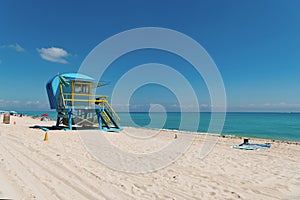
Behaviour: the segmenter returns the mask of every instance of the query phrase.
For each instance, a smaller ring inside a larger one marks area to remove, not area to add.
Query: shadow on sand
[[[65,126],[45,126],[35,125],[33,126],[28,127],[31,128],[35,129],[50,130],[65,130],[65,131],[69,130],[69,127]],[[74,127],[73,125],[72,130],[98,130],[100,131],[99,127],[93,127],[89,126],[83,127]]]

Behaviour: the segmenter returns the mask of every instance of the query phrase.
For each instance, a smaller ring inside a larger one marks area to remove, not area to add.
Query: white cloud
[[[12,100],[0,99],[0,111],[1,109],[8,110],[15,110],[19,111],[24,110],[22,111],[39,110],[47,110],[49,109],[49,105],[48,102],[43,102],[36,100],[29,100],[25,102],[18,100]]]
[[[28,106],[28,105],[37,106],[41,105],[41,102],[39,101],[28,101],[24,104]]]
[[[18,52],[24,52],[25,51],[23,47],[21,47],[17,42],[15,45],[11,44],[12,45],[4,45],[0,46],[0,48],[9,48],[14,50]]]
[[[37,49],[37,50],[42,58],[49,61],[54,62],[56,62],[65,64],[69,63],[64,59],[70,55],[68,52],[61,48],[53,47],[49,48],[45,48]]]
[[[234,105],[232,105],[228,106],[228,111],[247,112],[300,112],[300,103],[291,103],[283,102],[275,103],[265,102],[267,103],[256,104],[250,103],[252,104]]]
[[[164,107],[164,109],[168,111],[168,112],[172,111],[181,112],[179,111],[186,112],[205,111],[210,111],[210,105],[206,104],[197,105],[191,104],[186,104],[182,105],[178,104],[168,104],[164,105],[160,105]],[[126,112],[129,110],[133,111],[137,111],[148,112],[149,110],[149,104],[123,104],[115,103],[111,106],[118,112]],[[161,106],[158,104],[152,104],[155,106]],[[154,112],[157,112],[157,110],[154,110]],[[161,109],[161,107],[157,107],[160,109]]]
[[[281,102],[279,103],[267,103],[263,104],[263,106],[268,107],[283,108],[298,107],[300,107],[300,104],[296,103],[291,103]]]
[[[15,45],[11,45],[11,48],[15,49],[17,52],[23,52],[24,51],[24,47],[23,49],[19,44],[16,43]]]

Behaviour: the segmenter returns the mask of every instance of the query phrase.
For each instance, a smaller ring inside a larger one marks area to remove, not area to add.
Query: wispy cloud
[[[6,48],[12,49],[18,52],[23,52],[26,50],[17,43],[16,44],[6,45],[1,45],[0,48],[3,48],[1,49]]]
[[[16,50],[18,52],[24,52],[25,51],[24,48],[23,48],[18,44],[14,44],[16,45],[10,45],[11,47],[12,48]]]
[[[279,103],[267,103],[263,104],[264,107],[268,107],[283,108],[289,108],[298,107],[299,109],[300,105],[299,103],[291,103],[281,102]]]
[[[68,62],[64,59],[70,55],[67,51],[61,48],[53,47],[49,47],[51,48],[45,48],[37,49],[41,57],[42,58],[48,61],[61,63],[63,64],[67,64]]]
[[[239,111],[254,112],[299,112],[300,110],[300,104],[298,103],[286,103],[288,102],[272,103],[268,102],[266,103],[256,104],[250,103],[252,104],[234,105],[230,105],[228,108],[229,111],[236,111],[241,112]]]
[[[12,100],[0,99],[0,108],[6,110],[23,110],[27,111],[34,110],[48,110],[49,108],[49,106],[47,102],[43,102],[36,100],[31,100],[24,102],[20,100],[14,99],[16,100]]]
[[[161,106],[168,112],[195,112],[200,110],[201,111],[210,111],[211,109],[211,105],[207,104],[196,105],[192,104],[186,104],[182,105],[178,104],[162,104]],[[151,104],[126,104],[115,103],[112,105],[116,111],[121,112],[125,112],[130,111],[135,112],[148,112],[151,107]],[[152,104],[155,108],[161,109],[161,107],[156,105],[159,105],[157,104]],[[152,111],[156,112],[158,111],[157,109],[153,109]],[[160,109],[159,112],[162,111]]]

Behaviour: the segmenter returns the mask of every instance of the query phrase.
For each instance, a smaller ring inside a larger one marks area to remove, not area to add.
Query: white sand
[[[49,141],[43,141],[45,132],[39,129],[28,128],[35,125],[46,126],[52,126],[55,122],[44,122],[27,117],[12,117],[10,125],[2,124],[2,117],[0,117],[0,198],[27,199],[142,199],[273,199],[300,199],[300,145],[296,143],[291,143],[275,141],[270,149],[259,151],[248,151],[233,149],[229,146],[240,144],[243,140],[240,138],[220,137],[217,144],[209,155],[203,159],[199,159],[199,149],[204,139],[204,135],[198,135],[189,149],[176,161],[162,169],[153,172],[140,174],[120,172],[104,165],[95,159],[87,150],[80,136],[84,131],[49,131]],[[173,142],[175,132],[164,132],[151,138],[142,140],[130,138],[126,135],[149,136],[157,131],[132,128],[126,128],[121,133],[106,133],[98,131],[86,131],[88,137],[95,141],[97,137],[101,134],[116,147],[126,152],[147,154]],[[271,142],[267,140],[252,139],[249,141],[258,143]],[[184,133],[178,133],[178,139],[184,137]],[[107,156],[109,152],[102,152]],[[157,158],[153,163],[159,162]],[[16,126],[12,122],[16,120]]]

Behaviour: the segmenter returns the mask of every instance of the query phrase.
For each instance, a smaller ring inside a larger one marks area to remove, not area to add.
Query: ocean
[[[230,112],[228,114],[227,112],[222,134],[246,137],[273,139],[295,141],[300,141],[300,113],[270,113]],[[135,112],[133,113],[118,113],[121,119],[121,126],[143,127],[146,128],[179,130],[190,131],[207,132],[211,117],[211,113],[178,113],[174,112],[166,113],[151,113]],[[41,114],[45,113],[49,114],[49,118],[56,119],[56,113],[52,111],[46,111],[34,112],[19,112],[32,116],[41,116]],[[179,127],[181,119],[185,119],[185,124],[184,128]],[[195,123],[197,118],[200,117],[199,123]]]

